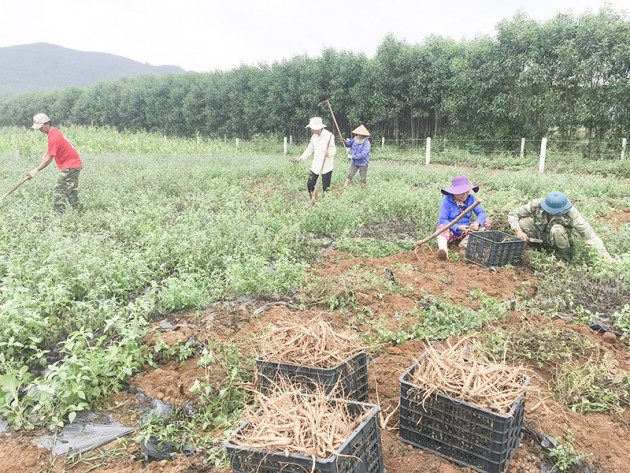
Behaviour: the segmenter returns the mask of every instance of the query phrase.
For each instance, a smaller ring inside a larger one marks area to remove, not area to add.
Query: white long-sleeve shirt
[[[336,151],[334,135],[329,131],[323,128],[322,131],[319,135],[315,134],[312,135],[309,144],[300,157],[300,161],[305,161],[309,156],[314,155],[311,167],[311,171],[318,175],[321,173],[325,174],[333,170],[334,158]],[[327,149],[329,156],[325,158],[324,155]],[[323,170],[322,169],[322,163],[324,163]]]

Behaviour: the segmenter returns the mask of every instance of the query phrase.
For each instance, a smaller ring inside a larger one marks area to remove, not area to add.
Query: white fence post
[[[239,143],[239,139],[237,137],[235,140],[236,148],[236,152],[238,152]]]
[[[201,137],[197,136],[197,146],[200,146],[200,138]]]
[[[541,141],[540,157],[539,168],[539,172],[542,173],[544,172],[545,163],[546,155],[547,139],[545,136]]]
[[[523,137],[521,141],[521,145],[520,156],[522,158],[524,158],[525,144],[525,138]]]
[[[228,135],[224,134],[224,143],[227,143],[227,136]]]
[[[383,150],[385,142],[385,138],[383,135],[382,140],[381,147]]]
[[[165,134],[164,136],[164,140],[166,143],[167,139],[167,137]]]
[[[284,155],[286,155],[288,150],[288,142],[287,137],[284,137],[283,143],[284,147]]]
[[[291,134],[289,137],[289,143],[292,144],[293,142],[293,138]]]
[[[621,160],[624,160],[625,158],[625,153],[627,145],[627,138],[623,138],[622,141],[622,147],[621,156]]]
[[[426,142],[426,164],[424,164],[428,166],[430,164],[431,144],[431,138],[429,137],[427,137]]]

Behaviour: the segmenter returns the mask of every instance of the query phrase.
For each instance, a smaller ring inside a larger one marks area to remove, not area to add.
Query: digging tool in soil
[[[28,176],[23,179],[16,185],[11,189],[3,195],[0,197],[0,201],[4,200],[7,197],[17,189],[25,182],[30,179],[29,178]]]

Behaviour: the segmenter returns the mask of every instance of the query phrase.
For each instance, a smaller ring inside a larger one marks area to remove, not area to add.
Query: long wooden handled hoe
[[[22,184],[28,180],[29,180],[28,176],[23,179],[16,185],[11,189],[10,190],[0,197],[0,201],[4,200],[7,197],[22,185]]]
[[[339,138],[344,148],[344,150],[347,155],[347,149],[345,145],[345,142],[340,131],[337,121],[329,101],[330,100],[326,99],[318,104],[318,106],[322,106],[323,104],[327,104],[337,131],[339,135]]]

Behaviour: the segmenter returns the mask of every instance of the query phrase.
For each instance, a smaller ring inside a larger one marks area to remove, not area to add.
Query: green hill
[[[85,52],[66,48],[46,43],[34,43],[36,44],[23,45],[0,48],[0,96],[8,96],[31,91],[49,91],[66,88],[70,86],[85,87],[103,80],[112,80],[122,77],[136,77],[141,75],[173,73],[177,74],[185,72],[181,67],[169,65],[155,66],[111,54],[96,52]]]

